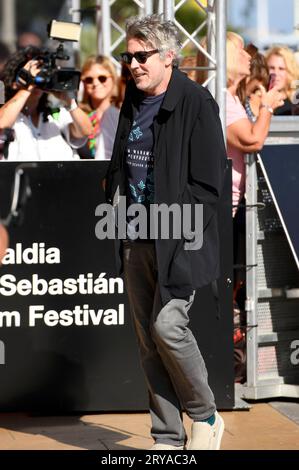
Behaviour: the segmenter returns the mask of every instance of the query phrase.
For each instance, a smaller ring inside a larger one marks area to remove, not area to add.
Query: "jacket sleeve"
[[[113,147],[112,156],[106,173],[105,180],[105,192],[106,202],[111,204],[113,195],[114,187],[114,174],[118,171],[119,165],[119,159],[118,148],[120,140],[121,125],[122,115],[120,117],[116,134]]]
[[[203,204],[203,229],[205,230],[211,219],[217,210],[217,205],[221,194],[224,178],[224,174],[227,161],[226,152],[221,124],[218,111],[218,106],[213,97],[209,95],[202,100],[200,112],[198,116],[191,135],[189,151],[189,169],[188,182],[194,199],[197,204]]]

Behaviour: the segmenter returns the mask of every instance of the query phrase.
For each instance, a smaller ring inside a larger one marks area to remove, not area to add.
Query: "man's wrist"
[[[78,108],[78,106],[77,102],[73,97],[68,105],[65,105],[66,110],[70,112],[73,111]]]
[[[272,114],[274,113],[273,108],[270,106],[266,104],[261,103],[263,104],[260,105],[260,109],[264,108]]]

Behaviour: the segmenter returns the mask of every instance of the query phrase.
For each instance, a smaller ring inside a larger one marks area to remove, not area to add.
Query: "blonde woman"
[[[295,106],[292,101],[296,80],[299,80],[299,68],[294,53],[288,47],[280,46],[275,46],[268,50],[266,54],[266,59],[270,74],[275,74],[274,84],[276,85],[278,89],[283,95],[284,104],[275,110],[275,115],[290,115],[295,114]]]
[[[245,248],[245,212],[240,204],[244,196],[245,190],[245,167],[244,154],[258,151],[262,148],[268,133],[273,110],[282,104],[282,96],[276,87],[267,93],[263,86],[259,85],[260,91],[259,108],[256,112],[257,118],[253,123],[249,118],[237,95],[238,88],[241,81],[250,77],[251,56],[244,48],[243,38],[232,32],[227,32],[227,91],[226,114],[227,146],[227,155],[232,161],[232,183],[233,221],[233,239],[234,265],[246,265]],[[239,342],[234,337],[235,343],[234,349],[235,365],[235,381],[245,381],[245,348],[244,338]],[[245,282],[244,270],[234,269],[234,302],[238,297],[238,293]],[[234,320],[236,327],[243,323],[238,304],[234,303]],[[237,336],[238,329],[234,329]]]
[[[231,32],[227,32],[227,120],[226,124],[227,128],[227,149],[228,157],[232,159],[233,169],[233,214],[235,215],[237,207],[244,194],[245,186],[245,173],[244,154],[254,152],[261,150],[268,133],[272,115],[275,109],[283,104],[282,95],[278,90],[278,86],[274,86],[270,91],[266,92],[265,88],[261,86],[261,102],[258,117],[254,123],[250,122],[244,109],[237,95],[238,84],[246,77],[250,77],[250,64],[251,58],[244,48],[244,41],[238,34]]]
[[[80,106],[88,115],[93,127],[93,131],[88,140],[87,145],[80,150],[80,154],[81,158],[92,158],[102,160],[110,160],[112,152],[119,114],[119,110],[113,104],[117,99],[117,85],[118,79],[114,65],[108,57],[100,55],[96,56],[90,56],[85,62],[82,67],[81,77],[84,87],[83,97]]]
[[[274,86],[268,93],[263,86],[260,86],[261,98],[258,116],[255,122],[250,121],[242,104],[237,94],[240,82],[245,79],[249,79],[250,75],[251,56],[244,48],[244,42],[241,36],[233,32],[227,32],[227,91],[226,114],[227,138],[227,156],[232,159],[233,171],[233,198],[233,217],[236,213],[238,205],[244,195],[245,185],[245,173],[244,154],[259,151],[262,147],[267,136],[273,111],[279,106],[283,104],[283,95],[278,91],[278,87]],[[197,65],[202,66],[208,66],[206,57],[199,51],[197,58]],[[207,80],[207,71],[199,71],[197,75],[197,81],[202,84]],[[206,49],[207,41],[205,37],[201,41],[202,48]]]

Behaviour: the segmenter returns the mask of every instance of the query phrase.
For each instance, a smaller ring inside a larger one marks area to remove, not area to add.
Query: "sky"
[[[280,33],[285,34],[293,34],[293,11],[294,0],[228,0],[228,23],[235,27],[253,27],[256,23],[255,4],[257,1],[264,2],[268,2],[269,8],[269,24],[270,32],[274,34]],[[248,13],[244,14],[244,10],[246,10],[246,6],[248,6]]]

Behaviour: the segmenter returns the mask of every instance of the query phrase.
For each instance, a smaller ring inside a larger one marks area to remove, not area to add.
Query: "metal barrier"
[[[274,117],[266,143],[261,155],[246,155],[246,240],[247,290],[246,300],[247,322],[247,382],[241,388],[241,397],[251,399],[258,399],[274,397],[299,397],[299,289],[298,254],[294,242],[299,231],[294,224],[298,203],[293,194],[299,184],[299,117]]]

